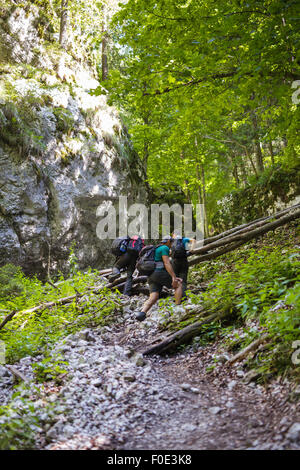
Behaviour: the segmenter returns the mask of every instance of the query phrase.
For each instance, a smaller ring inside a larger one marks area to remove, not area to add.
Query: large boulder
[[[70,248],[74,242],[80,268],[105,266],[112,261],[108,250],[111,240],[99,240],[96,233],[97,220],[96,213],[97,207],[104,201],[117,202],[120,195],[128,196],[130,202],[145,202],[147,197],[142,166],[132,147],[127,131],[114,108],[108,105],[106,97],[93,95],[91,91],[99,86],[93,68],[89,68],[83,60],[79,62],[67,52],[50,43],[42,42],[36,29],[38,9],[34,6],[25,12],[22,7],[13,8],[0,23],[0,44],[5,52],[0,58],[0,264],[11,262],[23,266],[26,272],[44,273],[50,270],[67,269]]]

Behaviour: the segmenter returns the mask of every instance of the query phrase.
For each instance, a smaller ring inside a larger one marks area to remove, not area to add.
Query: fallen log
[[[112,268],[108,268],[100,271],[99,272],[98,274],[101,275],[110,274],[112,272]]]
[[[226,253],[234,250],[243,245],[245,243],[242,241],[236,243],[229,246],[227,246],[214,252],[209,253],[192,259],[188,261],[189,266],[192,266],[201,262],[214,259]]]
[[[266,334],[254,341],[249,345],[230,359],[227,361],[230,365],[245,358],[249,353],[254,351],[271,336],[267,335],[269,334]]]
[[[266,216],[241,225],[228,230],[212,237],[207,237],[202,244],[207,245],[220,239],[226,238],[230,235],[240,233],[243,231],[247,231],[251,230],[255,226],[260,226],[266,224],[269,220],[273,219],[277,219],[289,212],[295,209],[300,207],[300,204],[296,204],[289,207],[279,212],[272,215]]]
[[[233,236],[234,236],[252,231],[257,228],[261,227],[269,223],[270,220],[274,221],[280,218],[284,215],[288,213],[290,213],[298,208],[300,208],[300,205],[298,204],[275,214],[271,216],[265,217],[256,221],[253,222],[245,227],[235,231],[232,235],[228,235],[224,237],[222,237],[223,243],[224,245],[226,240],[228,240]],[[204,246],[210,244],[206,242],[207,238],[204,242]]]
[[[121,292],[123,292],[126,282],[126,278],[124,278],[123,277],[122,282],[114,284],[115,285],[109,287],[113,290],[117,290]],[[132,286],[133,290],[136,285],[145,283],[147,280],[147,276],[141,276],[134,279],[133,280]]]
[[[114,288],[126,283],[126,277],[123,277],[109,284],[110,288]],[[132,285],[134,286],[136,284],[143,283],[147,281],[147,276],[139,276],[135,278],[133,278],[133,280]]]
[[[146,295],[148,296],[150,293],[150,291],[148,287],[144,286],[137,286],[132,289],[132,295],[137,295],[141,294]]]
[[[149,296],[150,294],[150,292],[149,287],[143,286],[134,286],[132,290],[132,295],[137,295],[141,294]],[[174,295],[173,294],[173,293],[169,291],[165,291],[163,290],[160,295],[160,298],[166,298]]]
[[[209,323],[213,322],[215,320],[223,318],[225,314],[215,313],[206,317],[202,320],[189,325],[166,338],[162,341],[154,345],[149,347],[142,352],[143,355],[160,354],[165,353],[177,347],[181,344],[189,342],[192,338],[200,333],[203,325]]]
[[[208,259],[212,259],[222,254],[235,249],[241,245],[247,242],[281,226],[287,223],[300,217],[300,209],[298,209],[293,212],[286,215],[272,222],[245,233],[236,234],[232,236],[217,241],[210,244],[197,249],[192,251],[192,255],[197,254],[203,253],[208,251],[212,251],[212,252],[205,256],[207,257],[201,256],[196,259],[189,260],[189,265],[197,264],[197,263]],[[230,248],[224,251],[219,249],[219,252],[213,252],[212,250],[221,246],[229,244],[233,244]]]
[[[26,314],[31,313],[38,312],[42,313],[45,309],[51,308],[58,305],[64,305],[64,304],[72,302],[74,299],[78,298],[78,295],[74,295],[68,297],[62,298],[55,301],[48,302],[37,306],[30,309],[18,311],[15,311],[8,315],[3,321],[0,326],[0,330],[4,327],[6,323],[12,319],[16,314]]]
[[[4,327],[7,322],[8,322],[16,315],[17,311],[12,311],[11,313],[6,316],[0,325],[0,330]]]
[[[19,379],[25,382],[26,383],[30,382],[29,381],[28,377],[27,377],[21,372],[13,366],[11,365],[5,365],[5,366],[13,375],[15,379]]]
[[[269,223],[265,224],[261,227],[255,228],[253,230],[239,233],[233,235],[209,244],[197,249],[193,250],[192,254],[198,254],[209,251],[215,248],[240,240],[244,240],[248,241],[248,240],[265,233],[287,223],[288,222],[297,218],[300,217],[300,209],[298,209],[293,212],[284,216],[280,217],[279,219]]]
[[[59,305],[64,305],[70,303],[74,300],[78,300],[86,295],[86,293],[80,293],[78,292],[74,295],[58,299],[57,300],[44,303],[32,308],[24,310],[11,312],[10,314],[6,316],[0,325],[0,331],[4,327],[6,323],[10,321],[16,314],[23,314],[21,315],[32,313],[38,313],[36,312],[42,313],[44,310],[52,308]],[[95,293],[99,292],[105,288],[108,288],[114,290],[122,286],[124,288],[125,283],[122,279],[121,284],[117,284],[119,280],[109,284],[92,287],[90,292]],[[145,276],[141,276],[134,279],[133,284],[134,285],[145,282],[148,278]]]

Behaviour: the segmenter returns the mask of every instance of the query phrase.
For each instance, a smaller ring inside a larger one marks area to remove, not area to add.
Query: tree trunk
[[[144,146],[143,157],[143,161],[144,169],[147,176],[148,162],[150,153],[149,148],[149,142],[147,136],[145,136],[144,139]],[[149,124],[149,115],[144,115],[143,118],[143,122],[145,126],[148,126]]]
[[[189,261],[190,266],[197,264],[203,261],[210,260],[235,249],[253,239],[258,237],[287,223],[300,217],[300,208],[291,213],[279,218],[273,222],[264,224],[262,227],[256,228],[247,232],[233,235],[192,251],[194,254],[198,254],[210,251],[209,253],[203,255]],[[220,250],[212,251],[219,247],[223,247]]]
[[[242,159],[240,162],[240,168],[243,182],[246,187],[247,184],[247,173],[244,161]]]
[[[264,170],[263,158],[262,154],[259,140],[256,140],[256,162],[258,173],[262,173]]]
[[[61,0],[61,10],[60,27],[59,42],[61,46],[66,50],[67,38],[68,16],[68,0]]]
[[[240,182],[238,172],[237,166],[234,162],[233,167],[232,173],[237,185],[238,188],[240,186]]]
[[[234,233],[236,234],[252,230],[258,226],[262,221],[262,225],[273,219],[275,220],[290,212],[291,210],[295,210],[300,207],[300,204],[296,204],[285,209],[277,213],[273,214],[269,216],[265,216],[263,217],[241,225],[228,230],[212,237],[206,238],[204,241],[204,245],[207,245],[220,239],[223,239]]]
[[[204,325],[212,322],[215,320],[220,319],[225,315],[218,312],[210,315],[197,322],[187,326],[181,330],[178,331],[157,344],[153,345],[142,351],[143,356],[144,355],[159,354],[168,352],[168,351],[172,350],[182,344],[189,342],[196,335],[201,333],[202,327]]]
[[[207,204],[206,191],[205,174],[204,165],[205,164],[201,163],[201,175],[202,183],[203,197],[204,215],[204,229],[205,237],[209,236],[208,235],[208,230],[207,211]]]
[[[201,189],[199,184],[197,188],[199,204],[203,204],[204,228],[204,236],[207,237],[208,235],[207,213],[206,208],[207,210],[206,198],[205,177],[204,165],[201,161],[199,164],[197,160],[196,166],[197,178],[200,183],[201,180],[202,190],[202,196],[201,193]],[[197,156],[198,156],[198,146],[197,137],[195,137],[195,144]],[[201,170],[201,175],[200,173]]]
[[[102,7],[103,18],[102,21],[102,41],[101,45],[102,49],[102,81],[106,81],[108,78],[108,58],[107,53],[108,37],[106,19],[106,14],[104,4]]]
[[[198,202],[199,204],[203,204],[203,199],[201,189],[201,183],[200,185],[201,177],[200,172],[199,165],[200,164],[196,163],[196,171],[197,179],[199,183],[198,182],[197,188]]]
[[[258,173],[262,173],[264,170],[263,156],[262,154],[260,142],[259,137],[258,127],[257,118],[254,112],[252,119],[254,130],[255,139],[256,153],[256,165]]]
[[[273,147],[272,141],[270,141],[268,145],[269,146],[269,150],[271,158],[272,165],[274,166],[275,164],[274,156]]]
[[[248,155],[247,155],[253,170],[255,175],[257,176],[255,177],[258,177],[258,173],[255,165],[251,155],[248,152]]]
[[[189,183],[188,179],[185,178],[184,182],[185,182],[186,191],[185,195],[186,194],[189,204],[192,204],[192,200],[189,188]],[[182,150],[180,154],[180,158],[183,162],[184,158],[184,154]]]

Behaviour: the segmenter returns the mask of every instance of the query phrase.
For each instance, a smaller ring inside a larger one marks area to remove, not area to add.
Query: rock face
[[[98,240],[96,233],[97,220],[96,209],[104,201],[116,202],[120,195],[128,196],[128,202],[145,202],[146,198],[143,169],[131,145],[129,138],[116,110],[107,104],[105,95],[96,96],[89,93],[99,85],[92,67],[87,65],[82,58],[77,60],[67,52],[60,49],[55,41],[42,41],[38,33],[39,9],[32,4],[26,11],[14,4],[0,21],[0,265],[10,262],[23,266],[26,272],[44,273],[48,270],[66,269],[71,245],[75,241],[75,251],[80,268],[105,266],[111,260],[108,249],[111,240]]]

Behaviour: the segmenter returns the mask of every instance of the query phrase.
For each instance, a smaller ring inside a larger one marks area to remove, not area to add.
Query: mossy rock
[[[68,133],[73,129],[75,121],[73,116],[71,112],[67,109],[62,107],[57,107],[53,109],[53,113],[56,119],[57,123],[57,130],[63,133]]]

